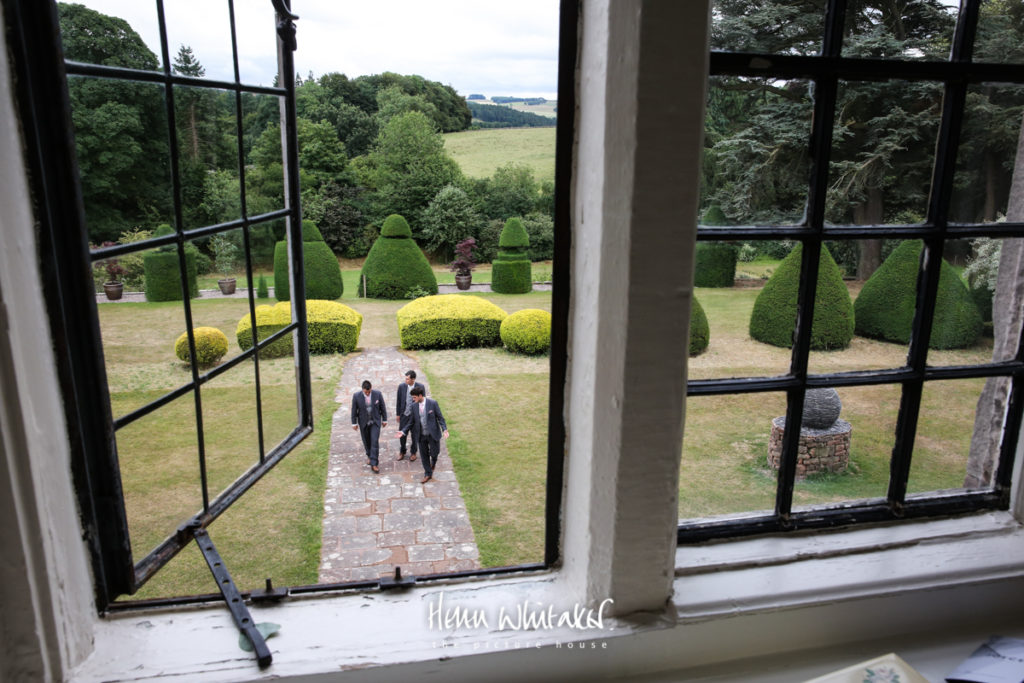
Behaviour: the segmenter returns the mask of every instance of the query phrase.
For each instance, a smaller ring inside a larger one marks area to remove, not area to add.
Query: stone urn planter
[[[472,282],[472,275],[470,274],[463,275],[457,274],[455,278],[457,289],[465,291],[465,290],[469,290]]]
[[[223,295],[229,295],[234,294],[236,287],[236,278],[226,278],[218,280],[218,285]]]
[[[103,283],[104,292],[108,300],[119,300],[122,298],[123,290],[123,283],[115,281],[116,282],[107,282]]]

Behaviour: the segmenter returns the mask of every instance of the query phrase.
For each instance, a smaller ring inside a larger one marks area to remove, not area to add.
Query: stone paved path
[[[335,399],[340,405],[333,418],[325,502],[319,582],[324,583],[374,580],[382,576],[393,576],[395,567],[400,565],[403,577],[477,569],[479,553],[455,475],[443,441],[432,481],[422,485],[423,472],[421,462],[396,461],[400,444],[393,436],[399,426],[394,414],[395,389],[408,369],[414,369],[430,395],[428,381],[414,361],[393,347],[369,349],[346,362]],[[373,473],[367,464],[359,432],[351,429],[350,400],[366,378],[385,396],[390,420],[380,439],[379,475]]]

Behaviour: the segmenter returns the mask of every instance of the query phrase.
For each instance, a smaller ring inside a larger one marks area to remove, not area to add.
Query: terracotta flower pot
[[[119,282],[105,282],[103,285],[104,291],[108,300],[118,300],[122,298],[123,290],[123,283]]]
[[[472,280],[472,275],[470,274],[465,275],[455,274],[455,280],[457,289],[462,290],[469,290]]]
[[[230,295],[234,293],[236,289],[236,278],[226,278],[224,279],[218,280],[218,285],[223,295]]]

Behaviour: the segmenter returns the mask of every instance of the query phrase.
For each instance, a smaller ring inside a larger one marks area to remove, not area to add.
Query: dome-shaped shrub
[[[508,315],[500,325],[500,338],[505,347],[511,352],[526,354],[538,354],[547,352],[550,348],[551,338],[551,313],[538,309],[524,309]]]
[[[696,249],[695,272],[694,286],[699,287],[733,287],[735,279],[737,256],[737,249],[731,244],[723,242],[698,242]]]
[[[349,307],[336,301],[307,300],[307,324],[310,354],[348,353],[357,346],[363,318],[361,314]],[[256,319],[259,339],[265,339],[291,323],[290,302],[285,301],[272,305],[256,306]],[[286,335],[261,351],[261,357],[268,358],[290,355],[292,351],[292,335]],[[237,342],[244,351],[253,345],[250,315],[246,314],[239,321],[236,331]]]
[[[199,327],[193,329],[197,360],[199,366],[206,366],[215,365],[228,352],[228,340],[225,334],[217,328],[211,327]],[[175,354],[182,361],[189,362],[190,358],[187,332],[180,335],[175,344]]]
[[[436,278],[425,256],[411,237],[411,231],[403,216],[393,214],[386,219],[382,227],[381,234],[375,241],[366,258],[361,272],[360,287],[364,276],[366,283],[366,296],[370,298],[397,299],[407,298],[408,291],[418,288],[435,295],[438,291]]]
[[[166,301],[182,301],[181,283],[177,248],[172,243],[143,253],[144,289],[146,300],[151,302]],[[199,296],[196,261],[198,250],[192,242],[186,242],[185,249],[186,274],[190,299]],[[155,231],[153,237],[159,237],[173,234],[174,230],[167,224],[162,224]]]
[[[792,346],[795,328],[797,296],[801,275],[802,244],[797,244],[781,263],[755,300],[749,327],[750,337],[765,343],[788,348]],[[854,308],[838,267],[828,250],[822,245],[820,260],[811,337],[811,349],[818,350],[842,349],[848,347],[854,332]]]
[[[710,335],[709,325],[705,311],[699,301],[694,296],[692,303],[690,317],[689,342],[689,356],[696,356],[704,352],[709,345]]]
[[[302,224],[305,291],[306,300],[334,300],[341,297],[344,290],[340,267],[337,258],[323,239],[319,230],[312,221],[304,220]],[[274,253],[274,269],[275,297],[280,301],[290,300],[290,284],[288,274],[288,257],[287,242],[283,240],[276,243]]]
[[[416,299],[399,309],[396,315],[402,347],[407,349],[420,348],[450,348],[493,346],[500,344],[500,327],[507,314],[499,307],[484,298],[470,295],[436,295]]]
[[[855,303],[857,335],[905,344],[909,344],[916,303],[916,288],[923,242],[919,240],[907,240],[898,246],[886,260],[865,283]],[[935,349],[962,348],[973,345],[981,334],[983,326],[980,313],[969,292],[951,265],[944,261],[941,265],[933,326],[929,346]]]
[[[728,224],[728,220],[719,205],[715,204],[710,206],[706,211],[700,221],[701,225],[716,226],[724,226]]]
[[[491,290],[499,293],[525,293],[532,290],[532,265],[528,257],[529,238],[519,218],[508,218],[500,235],[498,253],[492,264],[492,277]]]

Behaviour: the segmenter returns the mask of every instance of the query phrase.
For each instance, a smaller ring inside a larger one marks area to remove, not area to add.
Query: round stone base
[[[852,427],[847,421],[839,419],[829,429],[805,429],[801,430],[796,471],[796,476],[800,478],[819,473],[837,473],[845,470],[848,466]],[[785,428],[785,416],[773,419],[769,444],[768,463],[771,468],[778,469],[781,458]]]

